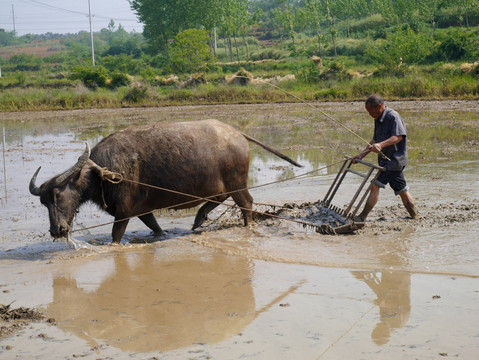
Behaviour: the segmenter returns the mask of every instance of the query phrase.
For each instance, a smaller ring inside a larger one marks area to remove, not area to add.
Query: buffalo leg
[[[125,219],[127,220],[122,220],[114,223],[112,231],[112,241],[119,244],[124,234],[129,221],[129,219]],[[116,216],[115,221],[117,221],[117,217]]]
[[[226,200],[229,196],[219,196],[214,199],[217,202],[207,202],[203,205],[201,207],[198,211],[195,218],[194,223],[192,230],[194,230],[204,223],[207,219],[207,215],[222,202]]]
[[[145,215],[139,216],[139,219],[149,228],[156,234],[154,235],[161,235],[163,232],[157,221],[155,217],[152,213],[150,213]]]
[[[252,209],[253,199],[248,190],[242,190],[244,191],[237,192],[232,194],[232,197],[235,202],[241,209],[243,215],[244,221],[244,225],[247,226],[251,221],[252,223]]]

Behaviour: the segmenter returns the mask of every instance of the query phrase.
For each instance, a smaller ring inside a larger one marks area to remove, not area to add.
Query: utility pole
[[[90,0],[88,0],[89,14],[90,32],[91,43],[91,47],[92,61],[93,67],[95,67],[95,63],[94,48],[94,44],[92,28],[92,24],[91,9]]]
[[[15,18],[14,10],[14,6],[12,3],[12,11],[13,27],[14,35],[16,35],[16,31]]]

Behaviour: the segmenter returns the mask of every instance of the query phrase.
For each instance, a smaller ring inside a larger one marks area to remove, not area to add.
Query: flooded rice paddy
[[[418,221],[407,220],[407,213],[390,189],[382,190],[380,200],[363,229],[351,235],[334,236],[317,234],[313,229],[283,219],[265,219],[244,228],[238,212],[222,206],[213,211],[199,232],[190,231],[196,209],[178,212],[157,211],[157,218],[166,235],[156,238],[138,219],[131,220],[121,245],[110,246],[111,223],[112,218],[91,204],[82,207],[75,221],[73,237],[80,244],[90,244],[90,249],[74,250],[64,242],[50,239],[47,209],[28,190],[29,179],[40,165],[39,184],[71,166],[82,152],[87,141],[92,146],[108,134],[128,126],[159,122],[185,121],[214,118],[227,123],[290,156],[305,167],[298,169],[251,143],[250,188],[258,211],[272,210],[271,205],[313,203],[324,198],[344,158],[355,155],[365,147],[358,138],[302,104],[209,106],[15,113],[0,113],[3,141],[0,206],[0,304],[38,309],[46,320],[26,324],[13,331],[0,331],[0,358],[50,358],[53,350],[58,358],[223,359],[339,359],[397,359],[454,357],[472,360],[479,352],[479,251],[477,234],[479,215],[477,177],[479,173],[479,101],[445,102],[392,102],[388,104],[400,112],[407,124],[410,163],[404,173],[420,214]],[[316,104],[319,108],[369,141],[374,125],[360,102]],[[333,202],[340,208],[349,203],[362,178],[348,176]],[[12,323],[0,320],[1,329],[12,327]],[[366,160],[375,163],[373,153]]]

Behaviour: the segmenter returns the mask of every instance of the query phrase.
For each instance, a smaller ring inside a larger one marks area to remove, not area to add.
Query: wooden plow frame
[[[370,192],[372,184],[377,180],[381,172],[385,170],[384,168],[361,160],[354,160],[351,158],[346,158],[341,168],[335,178],[323,200],[319,202],[323,207],[328,209],[333,212],[336,218],[342,225],[332,228],[336,234],[345,234],[353,232],[364,227],[365,223],[354,221],[354,218],[366,198]],[[363,180],[356,191],[348,205],[343,209],[332,204],[333,199],[345,178],[348,173],[354,174],[363,178]],[[366,173],[359,172],[352,169],[351,168],[354,163],[359,163],[370,168]],[[372,180],[364,192],[363,190],[368,181],[372,176]],[[359,201],[355,206],[355,204],[362,191],[363,193]]]

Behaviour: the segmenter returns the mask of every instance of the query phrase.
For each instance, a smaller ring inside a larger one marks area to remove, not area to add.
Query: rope
[[[100,175],[102,192],[103,208],[107,208],[104,197],[103,184],[105,180],[116,185],[122,182],[128,182],[139,185],[188,197],[195,198],[192,200],[170,206],[162,209],[168,210],[193,203],[199,200],[212,202],[230,207],[236,207],[236,204],[230,204],[214,200],[215,197],[222,195],[230,195],[237,192],[248,190],[247,188],[240,189],[224,193],[203,197],[185,193],[178,191],[136,181],[124,178],[121,174],[111,171],[106,168],[101,168]],[[329,234],[335,234],[334,230],[331,226],[324,224],[318,225],[303,221],[289,218],[282,217],[278,215],[251,210],[253,213],[261,215],[298,223],[304,226],[308,226],[315,227],[318,232]],[[249,189],[254,189],[274,184],[292,180],[323,170],[343,162],[344,159],[317,169],[292,177],[267,183],[254,186]],[[124,218],[80,229],[72,230],[71,233],[75,232],[87,230],[120,222],[152,213],[154,211],[149,211],[147,212]],[[241,210],[251,211],[249,209],[237,206]]]
[[[104,196],[104,191],[103,184],[104,180],[106,180],[110,182],[110,183],[117,184],[121,183],[124,179],[122,175],[121,174],[109,171],[107,168],[102,168],[100,172],[100,177],[101,181],[100,184],[102,191],[102,193],[103,209],[106,210],[108,206],[107,205]]]
[[[310,107],[338,125],[345,129],[362,141],[366,143],[366,144],[370,146],[370,142],[365,139],[351,129],[346,126],[315,106],[307,102],[303,99],[292,93],[276,85],[263,80],[263,79],[258,78],[258,80],[272,87],[277,89],[298,100],[302,103]],[[392,161],[381,151],[378,152],[385,160]],[[250,78],[243,76],[236,76],[239,78]]]
[[[109,171],[107,168],[102,168],[100,173],[102,193],[103,208],[106,210],[107,206],[104,196],[103,183],[106,180],[114,184],[118,184],[124,181],[184,196],[196,199],[192,200],[164,208],[166,210],[190,204],[200,200],[207,201],[232,207],[232,205],[212,199],[220,195],[230,195],[237,192],[248,190],[248,188],[241,189],[228,192],[207,197],[201,197],[173,190],[139,182],[133,180],[125,179],[121,174]],[[310,107],[332,121],[345,129],[362,141],[370,145],[369,141],[363,138],[358,134],[320,109],[294,94],[274,84],[267,82],[262,79],[257,79],[262,82],[275,88],[300,101],[302,103]],[[254,213],[299,223],[306,226],[314,227],[321,232],[334,234],[335,232],[331,226],[323,224],[321,226],[289,218],[286,218],[271,214],[250,210]],[[315,170],[289,178],[259,185],[249,188],[249,190],[291,180],[308,175],[341,163],[343,160],[337,162]],[[152,213],[152,210],[144,213],[129,217],[81,229],[86,230],[119,222],[127,220]],[[380,151],[379,154],[390,161],[390,159]],[[238,207],[239,209],[249,211],[249,209]],[[240,78],[250,78],[243,76],[236,76]],[[79,230],[73,230],[71,232],[81,231]]]
[[[321,358],[333,347],[351,331],[358,323],[376,307],[376,305],[372,305],[372,306],[368,311],[363,314],[355,321],[352,324],[341,336],[332,343],[320,354],[316,360],[318,360]]]

